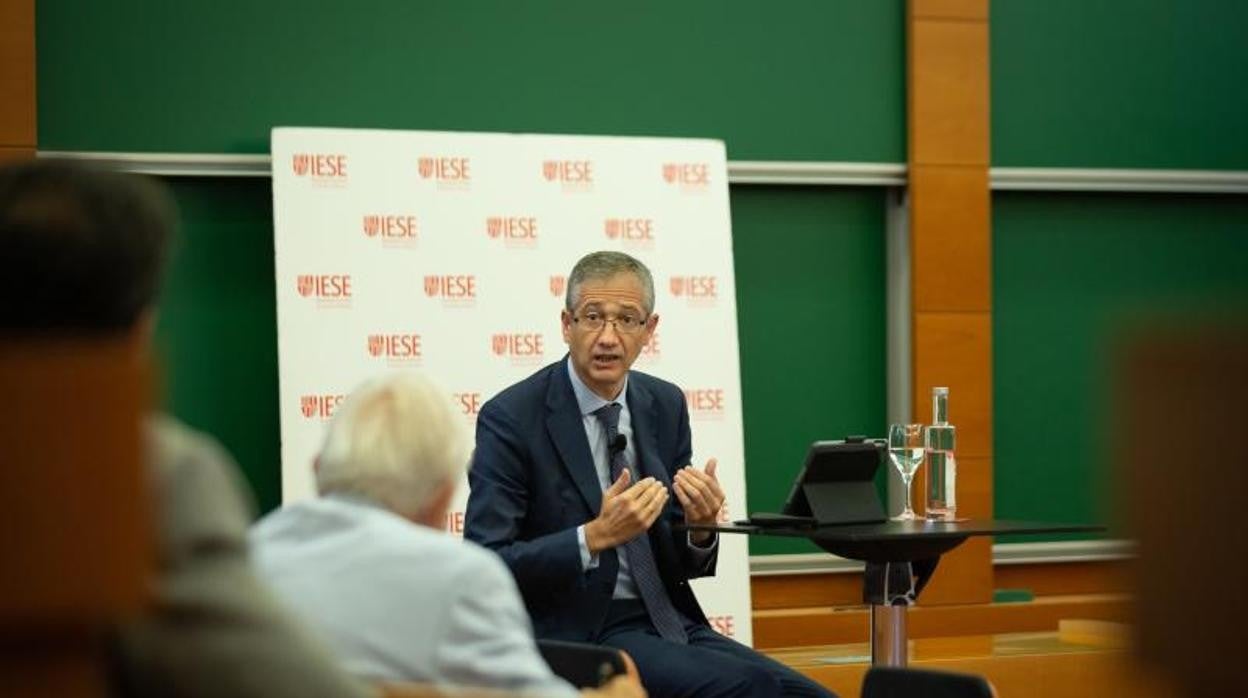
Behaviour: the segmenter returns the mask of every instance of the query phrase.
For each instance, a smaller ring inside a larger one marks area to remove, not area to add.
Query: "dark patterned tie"
[[[642,600],[656,629],[664,639],[686,645],[688,640],[680,614],[673,606],[663,585],[651,547],[648,535],[644,533],[620,545],[616,550],[621,554],[626,555],[630,571]],[[617,438],[619,418],[622,407],[617,403],[610,403],[595,411],[594,415],[600,420],[606,432],[610,463],[611,480],[615,481],[626,467],[626,455],[624,449],[615,450],[611,448]],[[637,469],[633,468],[630,474],[632,484],[638,481]]]

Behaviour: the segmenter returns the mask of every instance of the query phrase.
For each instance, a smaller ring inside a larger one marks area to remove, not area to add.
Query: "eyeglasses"
[[[572,317],[573,322],[578,324],[578,326],[590,332],[598,332],[604,329],[605,325],[609,322],[613,324],[617,332],[621,334],[637,334],[645,325],[648,319],[631,313],[626,313],[612,316],[596,311],[587,311],[581,315]]]

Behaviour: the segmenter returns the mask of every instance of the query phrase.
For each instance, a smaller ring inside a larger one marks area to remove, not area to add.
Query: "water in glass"
[[[922,424],[894,424],[890,426],[888,449],[890,459],[898,471],[906,488],[905,505],[903,511],[893,520],[911,520],[917,518],[911,506],[911,492],[914,475],[922,462],[925,450],[922,440]]]

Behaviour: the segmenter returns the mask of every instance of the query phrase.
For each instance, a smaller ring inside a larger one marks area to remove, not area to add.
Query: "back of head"
[[[154,182],[137,176],[98,170],[70,162],[34,161],[0,167],[0,258],[5,259],[5,274],[0,275],[0,296],[6,300],[0,312],[0,332],[53,332],[106,333],[128,331],[155,302],[174,225],[175,211],[168,193]]]
[[[318,459],[317,486],[321,494],[351,494],[365,497],[409,518],[422,515],[440,491],[457,480],[463,473],[468,457],[468,451],[458,418],[451,409],[448,396],[426,377],[412,373],[400,373],[371,380],[353,392],[338,409],[331,423]]]

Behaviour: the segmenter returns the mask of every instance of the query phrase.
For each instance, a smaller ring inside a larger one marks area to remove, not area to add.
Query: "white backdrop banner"
[[[634,367],[681,385],[688,401],[697,467],[713,456],[727,497],[723,519],[745,512],[744,464],[734,280],[725,150],[722,142],[706,140],[296,128],[275,128],[272,137],[283,500],[289,502],[313,495],[312,461],[336,406],[356,385],[384,371],[416,369],[427,373],[448,391],[447,399],[465,419],[465,438],[471,439],[478,408],[497,392],[565,354],[559,320],[568,271],[579,257],[598,249],[622,250],[646,262],[654,275],[659,326]],[[716,629],[747,644],[752,643],[746,538],[722,535],[717,577],[694,582],[698,597]],[[462,536],[465,484],[447,520],[447,530]]]

